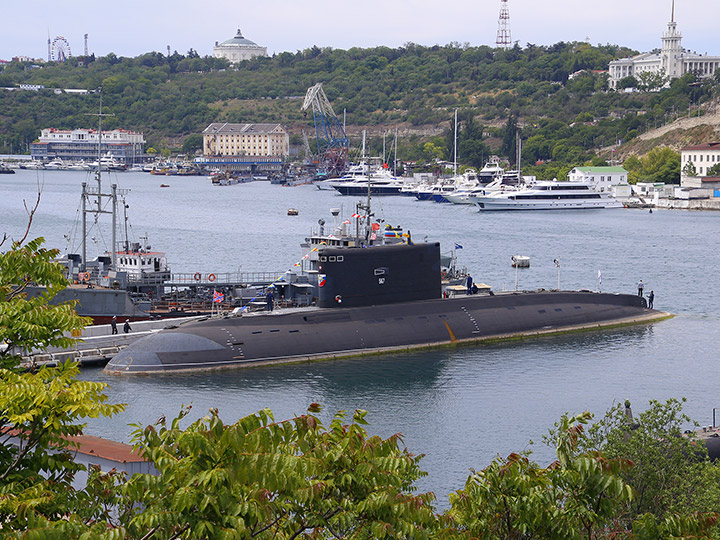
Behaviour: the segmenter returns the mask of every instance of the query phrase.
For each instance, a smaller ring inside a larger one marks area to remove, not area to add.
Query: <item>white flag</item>
[[[598,282],[601,286],[602,282],[602,274],[600,270],[598,270],[598,277],[597,275]]]

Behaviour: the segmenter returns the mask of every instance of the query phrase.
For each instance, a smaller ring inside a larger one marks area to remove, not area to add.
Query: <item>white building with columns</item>
[[[619,81],[630,76],[637,78],[643,73],[648,72],[661,75],[669,81],[690,72],[701,78],[713,76],[720,68],[720,56],[708,56],[689,51],[682,48],[682,34],[678,31],[675,19],[675,4],[673,0],[671,20],[668,24],[666,32],[662,35],[661,48],[659,52],[644,53],[636,56],[612,61],[609,65],[609,85],[611,89],[616,89]]]

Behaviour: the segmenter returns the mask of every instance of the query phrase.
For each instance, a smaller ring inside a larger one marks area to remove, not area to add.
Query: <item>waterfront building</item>
[[[39,139],[31,144],[31,155],[33,159],[45,160],[58,158],[69,161],[96,161],[98,156],[98,130],[89,129],[61,130],[53,128],[42,129]],[[144,154],[145,139],[142,133],[129,131],[121,129],[102,131],[100,151],[103,155],[110,154],[116,159],[125,163],[133,163]]]
[[[662,36],[660,50],[609,62],[609,85],[610,89],[616,89],[620,80],[630,76],[638,78],[644,73],[650,73],[661,76],[666,79],[666,83],[687,73],[693,73],[699,78],[712,77],[720,68],[720,56],[712,56],[702,55],[682,48],[682,34],[678,31],[674,13],[674,0],[673,0],[672,15],[666,31]]]
[[[260,46],[243,36],[239,28],[236,35],[232,38],[221,43],[216,42],[212,52],[215,58],[226,58],[233,64],[259,56],[267,56],[267,47]]]
[[[255,156],[262,157],[277,156],[285,158],[289,155],[289,136],[285,129],[279,124],[247,124],[211,123],[203,132],[203,147],[205,156]]]
[[[583,182],[593,184],[598,191],[610,191],[612,187],[623,184],[627,184],[628,178],[628,171],[620,166],[606,166],[602,167],[576,167],[572,169],[568,175],[568,180],[572,182]]]
[[[684,148],[681,151],[681,185],[691,187],[699,187],[697,184],[700,178],[708,176],[708,170],[720,162],[720,142],[712,142]],[[695,171],[695,175],[687,175],[689,163]]]

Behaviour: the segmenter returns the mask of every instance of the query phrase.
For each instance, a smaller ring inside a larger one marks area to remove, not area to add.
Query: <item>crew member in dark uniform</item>
[[[269,289],[266,295],[266,304],[267,302],[266,310],[269,311],[273,311],[274,296],[273,293],[272,289]]]
[[[110,324],[111,326],[111,333],[114,335],[118,333],[117,328],[117,317],[115,316],[113,316]]]

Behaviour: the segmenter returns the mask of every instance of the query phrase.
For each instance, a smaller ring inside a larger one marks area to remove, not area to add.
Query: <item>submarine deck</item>
[[[193,323],[172,331],[176,334],[135,349],[131,347],[116,357],[106,368],[107,372],[117,374],[140,374],[224,369],[322,360],[461,345],[503,341],[620,327],[648,323],[670,318],[673,314],[637,306],[635,297],[608,293],[537,291],[499,293],[493,296],[477,295],[428,302],[434,306],[445,305],[433,326],[415,327],[394,333],[385,331],[385,340],[374,340],[385,316],[392,323],[394,309],[403,309],[400,304],[348,309],[363,311],[362,316],[352,320],[347,308],[334,309],[307,307],[246,314],[232,322],[232,318]],[[494,320],[503,317],[522,318],[522,310],[529,307],[535,314],[531,321],[516,325],[500,323]],[[311,325],[315,341],[310,348],[302,340],[303,332],[297,329],[299,325]],[[472,299],[480,296],[493,304],[501,303],[502,308],[474,309]],[[563,297],[565,312],[558,305],[536,304],[551,299],[546,296]],[[286,325],[277,328],[291,328],[282,331],[256,326],[273,320]],[[285,340],[281,347],[274,342],[288,332],[295,332],[296,341]],[[583,303],[589,308],[591,302],[601,302],[594,312],[586,312],[574,304]],[[250,327],[242,337],[234,324],[244,324],[237,320],[244,320]],[[367,323],[374,323],[375,333],[368,334]],[[453,312],[463,314],[452,321]],[[344,336],[339,342],[336,334],[340,331]],[[429,319],[421,314],[417,319]],[[387,340],[389,333],[396,337]],[[314,346],[322,340],[322,347]]]

